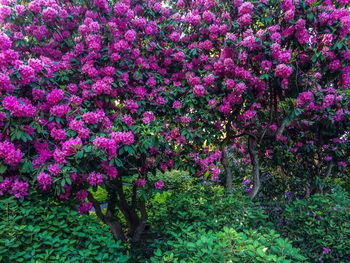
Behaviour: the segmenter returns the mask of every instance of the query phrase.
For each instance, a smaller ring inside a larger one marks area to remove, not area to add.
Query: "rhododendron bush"
[[[224,169],[227,187],[232,188],[232,173],[228,155],[232,151],[242,159],[244,163],[251,164],[254,180],[249,193],[253,198],[258,192],[261,184],[260,175],[262,170],[281,169],[285,178],[305,178],[304,187],[306,193],[320,190],[315,181],[346,172],[349,161],[349,89],[350,33],[349,1],[287,1],[224,1],[216,5],[213,1],[206,1],[193,3],[186,7],[192,11],[185,13],[185,19],[191,26],[185,30],[189,39],[190,70],[187,74],[187,80],[195,95],[202,102],[195,106],[196,117],[192,117],[196,123],[203,122],[202,136],[222,151],[221,159]],[[203,168],[206,158],[199,165]]]
[[[232,188],[232,173],[227,155],[229,149],[234,149],[252,169],[254,176],[252,198],[259,192],[261,165],[284,166],[289,176],[306,176],[310,180],[317,174],[330,176],[332,172],[345,170],[349,160],[349,101],[350,69],[349,32],[350,26],[349,1],[238,1],[179,1],[175,3],[160,1],[120,1],[113,3],[106,0],[84,1],[54,1],[38,0],[21,2],[2,0],[0,11],[1,30],[0,37],[0,92],[1,97],[0,120],[2,131],[0,139],[0,195],[11,194],[19,198],[27,196],[30,186],[65,200],[77,199],[79,212],[84,213],[94,208],[98,217],[109,226],[115,238],[124,239],[124,232],[116,215],[117,208],[123,215],[128,225],[128,238],[139,239],[147,220],[146,198],[148,194],[163,188],[165,183],[150,176],[158,169],[165,171],[174,167],[191,170],[196,176],[203,175],[216,182],[223,173],[228,188]],[[108,208],[104,212],[90,191],[99,186],[108,191]],[[307,166],[304,171],[287,167],[294,164],[298,167]]]

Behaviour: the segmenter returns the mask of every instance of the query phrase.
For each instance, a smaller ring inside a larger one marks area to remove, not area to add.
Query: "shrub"
[[[350,262],[350,199],[347,193],[340,191],[333,192],[335,193],[324,195],[315,195],[307,200],[298,200],[293,202],[286,207],[284,214],[285,225],[282,229],[283,234],[292,240],[294,244],[302,250],[312,261],[329,262]]]
[[[236,229],[242,229],[246,227],[250,227],[255,228],[266,223],[267,216],[261,208],[250,200],[247,195],[242,195],[241,191],[235,191],[227,195],[224,188],[220,186],[214,186],[207,185],[200,180],[190,176],[184,172],[174,171],[158,175],[167,185],[168,191],[156,194],[152,201],[152,204],[154,208],[150,217],[153,226],[157,226],[157,232],[160,233],[171,231],[182,231],[182,228],[190,226],[197,227],[219,231],[225,226],[233,227]]]
[[[172,250],[162,252],[159,248],[151,259],[151,262],[304,262],[305,258],[300,254],[298,249],[294,248],[288,240],[282,238],[275,231],[266,229],[256,230],[247,230],[242,232],[238,232],[231,228],[224,228],[224,230],[219,232],[207,231],[195,228],[189,229],[178,234],[174,233],[174,240],[166,242]]]
[[[31,195],[32,200],[17,201],[15,197],[0,199],[0,262],[33,262],[37,263],[46,262],[127,262],[128,257],[124,252],[124,248],[119,241],[114,241],[106,228],[92,217],[80,215],[69,207],[60,205],[54,200]]]

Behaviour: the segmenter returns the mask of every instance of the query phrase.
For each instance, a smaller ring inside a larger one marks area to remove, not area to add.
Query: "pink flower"
[[[173,105],[172,106],[173,109],[177,109],[181,108],[182,104],[180,101],[174,101]]]
[[[335,71],[339,69],[340,69],[341,65],[340,61],[339,60],[335,60],[333,61],[329,64],[329,68],[331,71]]]
[[[70,108],[67,104],[62,104],[64,105],[57,105],[53,106],[50,110],[50,112],[53,116],[62,118],[64,116],[69,112]]]
[[[116,14],[117,15],[121,16],[125,14],[127,12],[128,8],[129,7],[125,4],[121,2],[117,2],[115,6],[114,10]]]
[[[76,199],[80,202],[84,202],[85,200],[88,196],[88,192],[85,190],[81,190],[77,192],[76,195]]]
[[[127,131],[129,132],[112,132],[110,135],[113,140],[118,144],[121,144],[130,145],[134,143],[134,136],[132,131]]]
[[[63,200],[68,200],[71,194],[71,186],[67,184],[63,186],[64,190],[59,196],[60,199]]]
[[[92,186],[97,186],[102,184],[103,183],[103,179],[104,179],[102,174],[95,172],[91,172],[89,175],[88,179],[88,183]]]
[[[306,104],[308,104],[314,101],[314,97],[312,92],[311,91],[308,91],[300,93],[296,100],[298,108],[299,107],[304,106]]]
[[[161,189],[165,186],[163,185],[165,185],[163,180],[157,180],[159,181],[155,182],[155,188],[160,190]]]
[[[247,121],[255,117],[256,115],[256,111],[252,110],[249,110],[245,111],[242,115],[242,117],[243,121]]]
[[[333,105],[334,101],[334,95],[330,94],[329,94],[324,97],[322,107],[325,108],[326,108]]]
[[[208,105],[213,108],[217,105],[217,101],[215,99],[211,99],[210,101],[209,99]]]
[[[56,176],[59,175],[59,174],[61,170],[59,164],[52,164],[48,166],[48,169],[51,174]]]
[[[99,8],[100,8],[104,10],[108,10],[108,4],[107,0],[94,0],[95,5]]]
[[[252,14],[253,10],[254,7],[252,3],[248,2],[244,2],[243,4],[239,6],[238,11],[238,15],[241,16],[247,14]]]
[[[278,77],[285,79],[289,77],[292,74],[293,70],[292,68],[284,64],[280,64],[278,65],[277,66],[275,72],[275,76]]]
[[[66,138],[66,131],[62,129],[58,129],[54,128],[52,129],[50,134],[53,139],[57,141],[64,141]]]
[[[7,96],[3,99],[2,103],[3,107],[10,112],[13,116],[18,117],[33,117],[36,113],[36,109],[28,100],[22,99],[24,100],[19,100],[13,96]]]
[[[270,129],[274,132],[276,132],[278,128],[277,124],[274,123],[270,125]]]
[[[0,33],[0,50],[6,50],[10,49],[10,48],[12,44],[12,42],[8,36],[4,33]]]
[[[35,70],[31,67],[26,65],[22,65],[19,67],[19,71],[20,73],[22,78],[21,82],[24,84],[28,84],[34,80],[36,75]]]
[[[117,149],[116,141],[113,139],[109,139],[102,136],[98,136],[94,139],[93,144],[94,146],[100,149],[107,150],[110,158],[112,158],[116,155]]]
[[[197,97],[203,97],[201,96],[205,95],[205,90],[204,86],[200,85],[195,85],[193,89],[194,96]]]
[[[185,56],[184,52],[181,51],[174,54],[174,60],[180,62],[182,62],[184,60]]]
[[[127,109],[132,113],[136,113],[138,108],[139,108],[138,103],[136,101],[132,100],[126,100],[124,103],[126,109]]]
[[[92,209],[93,205],[91,202],[85,202],[81,204],[78,207],[78,211],[80,214],[84,214],[89,212]]]
[[[323,249],[322,253],[325,254],[329,254],[331,251],[331,249],[327,247],[323,247]]]
[[[42,11],[42,15],[43,19],[49,22],[51,22],[55,21],[55,20],[58,15],[58,14],[57,10],[51,7],[48,7]]]
[[[10,92],[14,90],[14,86],[11,83],[10,77],[2,73],[0,73],[0,91]],[[1,47],[1,42],[0,45]]]
[[[235,81],[232,79],[226,79],[225,82],[226,86],[228,90],[232,90],[235,86]]]
[[[4,159],[4,162],[9,165],[15,167],[13,166],[17,166],[22,160],[22,156],[23,156],[22,152],[18,149],[16,149],[15,145],[12,143],[8,141],[3,141],[5,142],[0,142],[0,158]]]
[[[12,178],[8,177],[6,178],[1,182],[0,183],[0,196],[2,196],[7,192],[8,192],[12,185]]]
[[[39,184],[39,187],[43,190],[47,190],[51,187],[52,181],[52,177],[50,175],[43,172],[42,172],[37,176],[37,180]]]
[[[103,162],[101,165],[105,173],[106,173],[110,180],[112,180],[118,177],[118,172],[117,168],[108,164],[108,162]]]
[[[323,159],[326,161],[331,161],[333,158],[330,156],[325,156]]]
[[[17,198],[21,198],[28,195],[28,188],[29,186],[27,182],[21,181],[16,179],[13,183],[12,185],[11,194],[15,196]]]
[[[142,178],[140,178],[135,181],[136,186],[140,187],[144,187],[146,184],[146,179]]]
[[[155,120],[155,117],[153,113],[154,112],[148,111],[144,113],[143,116],[143,120],[142,118],[143,123],[148,124]]]
[[[134,125],[134,121],[132,117],[129,115],[124,115],[121,120],[121,121],[130,126]]]
[[[104,116],[104,112],[102,111],[98,112],[88,112],[84,113],[82,117],[85,123],[90,124],[98,124],[98,123]]]
[[[218,180],[220,173],[221,172],[219,168],[217,167],[213,167],[210,169],[211,171],[212,176],[211,174],[211,180],[214,181]]]
[[[136,39],[136,32],[133,30],[128,30],[125,34],[124,36],[127,41],[132,42]]]
[[[248,48],[249,50],[253,50],[256,45],[256,41],[254,36],[249,36],[245,37],[241,42],[241,45]]]
[[[80,137],[75,137],[77,138],[71,138],[63,143],[62,145],[62,149],[65,155],[68,156],[72,155],[78,151],[82,146],[82,141]]]
[[[271,149],[266,149],[265,154],[266,157],[268,158],[272,158],[273,150]]]
[[[181,37],[181,34],[177,32],[172,32],[170,36],[169,37],[172,41],[176,42],[180,42],[179,41]]]
[[[52,105],[58,104],[64,97],[64,92],[62,90],[58,89],[54,89],[49,93],[48,94],[46,98],[47,102]]]
[[[252,22],[252,18],[250,14],[244,14],[243,16],[239,17],[238,21],[241,27],[244,27],[250,25]]]
[[[340,162],[337,162],[337,165],[340,167],[345,167],[346,166],[346,162],[342,161],[338,161]]]
[[[212,21],[215,17],[213,13],[209,11],[204,11],[202,16],[205,22],[209,23],[212,22]]]

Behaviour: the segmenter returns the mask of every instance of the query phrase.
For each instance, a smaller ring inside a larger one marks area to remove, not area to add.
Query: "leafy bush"
[[[282,238],[275,231],[266,229],[256,230],[247,230],[242,232],[238,232],[231,228],[224,228],[224,230],[219,232],[207,231],[193,228],[190,230],[184,231],[178,234],[174,233],[174,241],[166,242],[172,249],[163,253],[159,248],[151,259],[151,262],[304,262],[305,258],[300,254],[298,249],[292,247],[291,243],[287,240]]]
[[[108,233],[108,229],[100,224],[94,218],[87,216],[81,216],[71,208],[65,206],[61,206],[55,201],[51,199],[46,199],[42,197],[29,200],[25,200],[21,202],[12,197],[5,199],[0,199],[0,262],[33,262],[37,263],[46,262],[127,262],[128,256],[123,252],[124,248],[119,241],[117,242],[112,239],[112,235]]]
[[[267,216],[262,209],[239,191],[234,192],[230,194],[226,194],[224,188],[220,186],[209,186],[183,172],[175,171],[157,175],[166,183],[168,191],[156,194],[152,201],[154,208],[150,217],[152,224],[158,227],[157,232],[168,231],[181,231],[182,227],[190,226],[220,231],[225,226],[233,227],[236,229],[242,229],[248,227],[255,228],[266,223]]]
[[[324,195],[315,195],[307,200],[298,200],[293,202],[286,207],[284,214],[285,225],[282,229],[284,235],[290,238],[296,246],[300,247],[304,253],[313,261],[328,262],[350,262],[350,199],[347,193],[340,191],[333,192],[335,193]]]
[[[251,260],[259,256],[262,262],[289,262],[280,260],[292,259],[295,254],[296,261],[299,257],[298,251],[292,248],[289,242],[279,237],[275,232],[263,230],[259,232],[251,230],[247,231],[244,229],[253,229],[268,225],[267,216],[258,204],[254,203],[239,190],[226,194],[223,187],[207,185],[200,180],[196,179],[181,171],[174,171],[156,175],[167,184],[167,191],[156,194],[150,203],[153,207],[150,211],[150,217],[152,240],[150,245],[154,250],[152,262],[179,262],[185,259],[189,262],[226,262],[230,260],[239,262]],[[230,242],[235,246],[234,254],[230,253]],[[275,247],[273,240],[279,243]],[[282,246],[285,252],[280,253],[277,251],[282,251]],[[254,243],[255,239],[259,240]]]

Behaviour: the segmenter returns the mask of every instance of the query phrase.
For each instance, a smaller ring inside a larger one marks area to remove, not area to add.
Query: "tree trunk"
[[[120,223],[115,219],[115,215],[109,215],[109,213],[107,213],[105,217],[104,223],[108,225],[115,240],[120,240],[125,241],[125,236],[122,228]]]
[[[256,150],[256,139],[251,136],[249,136],[248,141],[248,148],[253,168],[253,188],[249,195],[252,199],[255,198],[259,191],[261,186],[260,175],[260,169],[258,157],[258,154]]]
[[[148,217],[144,200],[137,202],[137,198],[136,187],[134,187],[132,193],[131,204],[128,203],[124,193],[122,184],[119,181],[116,188],[119,198],[118,206],[125,218],[128,225],[128,236],[133,242],[137,242],[140,240],[141,236],[145,229]],[[138,215],[138,207],[141,214],[141,216]]]
[[[100,204],[93,196],[89,191],[88,194],[88,200],[92,203],[95,210],[97,216],[101,221],[107,225],[108,225],[115,240],[120,240],[124,241],[125,240],[125,236],[121,225],[117,219],[115,214],[114,211],[115,203],[112,201],[115,199],[110,197],[109,203],[108,201],[108,206],[106,214],[103,214],[102,210],[101,209]]]
[[[305,199],[306,199],[310,198],[311,194],[310,184],[308,181],[305,186],[306,191],[305,195]]]
[[[229,163],[226,147],[223,145],[221,145],[222,157],[222,163],[224,168],[225,174],[225,180],[226,180],[225,184],[226,190],[231,191],[232,191],[233,187],[233,182],[232,184],[233,178],[232,171],[230,166]]]
[[[147,223],[148,216],[146,208],[146,204],[144,200],[141,200],[140,203],[140,207],[141,217],[138,225],[135,230],[133,234],[132,240],[135,242],[137,242],[140,240],[141,236],[143,233],[146,227],[146,223]]]

